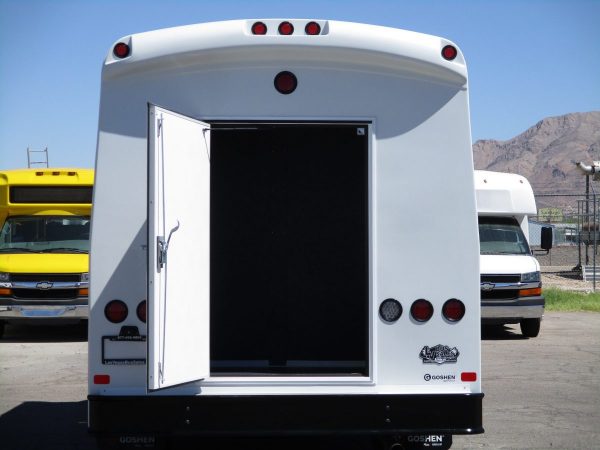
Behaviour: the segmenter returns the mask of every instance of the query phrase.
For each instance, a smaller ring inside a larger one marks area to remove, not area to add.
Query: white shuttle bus
[[[480,237],[481,305],[482,323],[487,325],[504,324],[519,324],[523,335],[532,338],[538,336],[545,307],[545,299],[542,294],[542,287],[540,266],[529,244],[529,217],[538,214],[532,187],[526,178],[517,174],[475,170],[475,181]],[[542,227],[541,248],[548,251],[552,248],[552,228]]]
[[[109,52],[103,67],[92,230],[89,350],[89,428],[97,437],[135,446],[165,445],[181,437],[362,435],[394,448],[450,447],[452,435],[483,433],[480,346],[479,247],[471,147],[466,64],[461,51],[447,39],[395,29],[325,20],[270,20],[207,23],[132,35],[120,39]]]

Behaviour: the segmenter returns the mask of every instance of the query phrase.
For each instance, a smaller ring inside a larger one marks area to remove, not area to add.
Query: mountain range
[[[514,138],[505,141],[491,140],[478,140],[473,145],[474,164],[476,169],[515,173],[525,176],[531,182],[539,208],[553,206],[573,212],[577,211],[577,197],[571,196],[577,194],[582,196],[585,192],[585,175],[574,163],[580,161],[589,166],[595,161],[600,161],[600,111],[571,113],[543,119]],[[600,196],[600,182],[591,181],[592,188]],[[551,196],[557,194],[561,197]]]

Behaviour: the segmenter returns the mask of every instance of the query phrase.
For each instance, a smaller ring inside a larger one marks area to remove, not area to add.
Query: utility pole
[[[596,284],[596,261],[598,228],[597,219],[597,210],[596,193],[592,192],[593,198],[593,215],[591,223],[590,220],[590,176],[594,176],[594,180],[600,180],[600,161],[593,161],[591,165],[584,164],[583,162],[574,162],[575,164],[586,177],[585,213],[585,218],[587,222],[587,234],[588,238],[586,244],[585,264],[589,266],[589,244],[591,240],[590,238],[593,236],[593,289],[595,292]],[[581,229],[580,231],[579,241],[581,241]]]

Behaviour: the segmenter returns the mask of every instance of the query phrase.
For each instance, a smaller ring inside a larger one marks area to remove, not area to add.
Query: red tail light
[[[464,317],[465,311],[465,306],[463,302],[457,299],[448,299],[444,304],[442,308],[442,313],[444,317],[449,321],[454,322],[460,321]]]
[[[434,311],[433,305],[427,300],[423,299],[419,299],[412,303],[410,312],[413,319],[419,322],[425,322],[429,320],[432,316]]]
[[[136,311],[137,316],[139,320],[145,323],[146,323],[147,317],[147,304],[146,300],[144,300],[138,304]]]
[[[104,312],[106,317],[110,322],[115,323],[121,323],[127,318],[128,314],[128,310],[127,306],[123,301],[119,300],[111,300],[106,306]]]

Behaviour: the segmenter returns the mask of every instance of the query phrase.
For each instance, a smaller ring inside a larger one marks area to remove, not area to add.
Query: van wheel
[[[541,317],[536,319],[521,319],[520,323],[520,327],[523,335],[527,337],[532,338],[537,337],[539,333],[541,324]]]
[[[3,337],[5,325],[4,322],[0,322],[0,338],[2,338]]]

